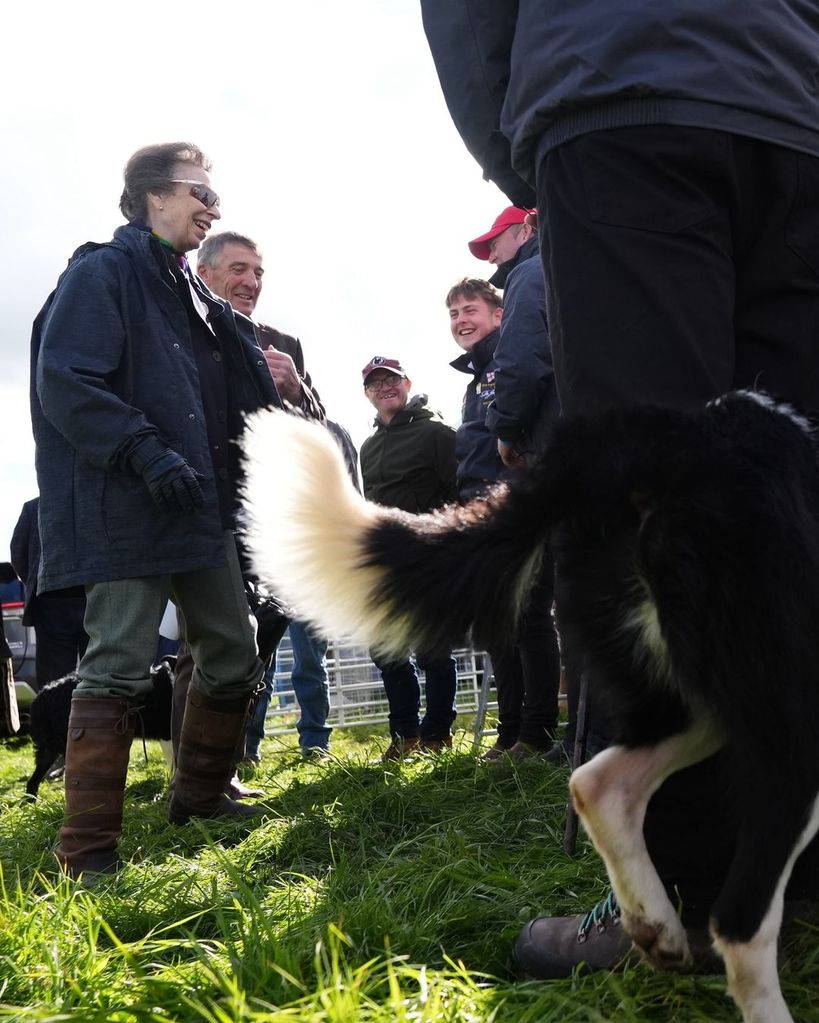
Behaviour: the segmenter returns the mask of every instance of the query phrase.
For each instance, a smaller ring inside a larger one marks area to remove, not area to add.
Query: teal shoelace
[[[611,889],[605,898],[594,906],[583,918],[578,929],[578,941],[585,941],[592,926],[596,926],[600,930],[605,930],[607,920],[609,919],[613,922],[619,922],[620,916],[620,909],[614,893]]]

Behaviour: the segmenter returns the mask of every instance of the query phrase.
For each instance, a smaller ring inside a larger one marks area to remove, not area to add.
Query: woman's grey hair
[[[131,156],[124,169],[124,187],[119,203],[121,211],[128,221],[143,220],[147,219],[147,197],[149,193],[162,194],[173,190],[174,169],[178,163],[183,162],[199,167],[206,171],[211,169],[211,162],[198,147],[187,141],[144,146]]]

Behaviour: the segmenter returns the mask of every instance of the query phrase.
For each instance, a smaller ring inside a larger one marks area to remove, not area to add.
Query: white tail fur
[[[397,513],[366,502],[355,490],[338,446],[324,427],[283,412],[266,410],[249,416],[243,442],[246,475],[244,484],[245,542],[254,568],[262,582],[326,636],[342,635],[398,652],[407,648],[409,640],[400,621],[390,618],[388,605],[374,607],[372,597],[382,573],[379,568],[363,567],[363,540],[368,530]]]

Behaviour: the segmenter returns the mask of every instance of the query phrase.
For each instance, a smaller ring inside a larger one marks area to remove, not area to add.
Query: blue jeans
[[[328,748],[331,729],[326,723],[330,707],[328,677],[326,667],[327,642],[311,633],[303,622],[293,621],[288,625],[293,654],[292,684],[301,712],[297,725],[300,746],[304,749],[320,747],[324,749]],[[245,742],[245,758],[260,760],[260,744],[264,734],[265,719],[275,685],[276,657],[275,652],[265,676],[265,687],[247,727]]]
[[[416,654],[417,667],[426,674],[426,713],[419,723],[420,699],[420,686],[416,664],[409,657],[401,661],[386,661],[370,654],[381,674],[389,707],[389,726],[391,735],[407,738],[420,736],[423,740],[439,740],[450,736],[452,723],[455,719],[456,667],[454,659],[449,651],[443,655],[438,651],[433,655]]]

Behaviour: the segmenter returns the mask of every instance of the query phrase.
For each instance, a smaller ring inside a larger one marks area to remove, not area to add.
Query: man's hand
[[[505,466],[512,469],[521,469],[526,467],[527,463],[525,458],[515,447],[513,443],[501,440],[498,440],[497,445],[498,453]]]
[[[300,404],[302,394],[301,381],[292,358],[288,354],[280,352],[271,346],[266,349],[263,353],[272,377],[281,396],[290,403],[296,405]]]

